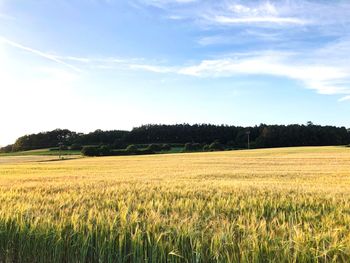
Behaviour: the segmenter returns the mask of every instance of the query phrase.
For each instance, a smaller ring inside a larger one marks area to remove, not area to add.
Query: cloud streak
[[[77,72],[82,72],[81,68],[87,71],[92,70],[123,70],[144,71],[159,74],[173,74],[189,76],[197,78],[218,78],[242,76],[251,76],[255,75],[281,77],[297,81],[305,88],[315,90],[318,94],[335,95],[344,95],[338,101],[347,101],[350,97],[350,67],[347,62],[347,58],[349,53],[349,40],[345,39],[315,50],[306,52],[268,51],[252,52],[228,54],[224,57],[219,57],[212,59],[204,59],[189,66],[179,65],[164,65],[156,62],[152,63],[144,59],[130,58],[132,59],[107,57],[97,58],[69,56],[52,55],[33,48],[28,47],[2,37],[0,37],[0,42],[4,43],[10,46],[33,54],[69,68]]]
[[[332,95],[345,95],[350,94],[350,68],[344,61],[336,59],[332,61],[327,57],[323,56],[330,54],[326,51],[332,48],[330,46],[322,50],[317,50],[312,53],[308,57],[301,53],[269,51],[234,54],[230,54],[223,58],[207,59],[200,61],[189,66],[177,65],[164,65],[157,63],[151,63],[141,59],[99,58],[101,59],[70,57],[59,57],[62,59],[66,58],[78,62],[83,63],[89,67],[94,69],[105,70],[130,70],[151,72],[157,74],[171,74],[184,75],[199,78],[225,78],[229,77],[261,75],[262,76],[283,77],[300,82],[303,87],[314,90],[319,94]],[[344,97],[341,101],[348,100],[348,97]],[[337,57],[333,50],[333,57]],[[341,45],[337,42],[336,46]]]
[[[246,17],[233,17],[221,16],[217,16],[213,18],[208,18],[208,20],[210,20],[215,23],[226,25],[241,24],[245,23],[249,24],[258,23],[268,23],[282,25],[292,24],[295,25],[304,25],[310,23],[307,21],[302,19],[289,17],[282,17],[266,16]]]
[[[205,27],[215,27],[219,26],[234,27],[242,25],[246,25],[258,28],[274,27],[305,27],[303,26],[314,27],[328,25],[332,27],[341,24],[350,24],[350,19],[349,15],[350,9],[350,2],[345,0],[333,1],[301,0],[293,1],[286,0],[276,1],[261,0],[251,1],[229,0],[207,1],[178,1],[156,0],[135,0],[148,6],[152,6],[160,8],[168,13],[169,20],[173,17],[196,23]]]
[[[69,68],[77,72],[82,72],[82,70],[71,64],[67,63],[64,61],[58,58],[57,56],[46,53],[36,49],[31,48],[10,40],[4,37],[0,36],[0,43],[3,43],[15,48],[26,51],[33,54],[38,56],[49,60],[57,63],[64,66]]]
[[[339,99],[338,101],[341,102],[346,101],[350,101],[350,94],[349,96],[345,96]]]
[[[345,69],[330,66],[310,64],[301,64],[295,61],[287,55],[276,54],[271,54],[253,56],[234,59],[230,58],[211,60],[205,60],[196,65],[180,69],[177,73],[199,77],[232,77],[240,75],[266,75],[280,77],[284,77],[302,82],[304,87],[315,90],[321,94],[335,95],[336,94],[350,94],[350,88],[343,84],[349,80],[350,80],[350,76]]]

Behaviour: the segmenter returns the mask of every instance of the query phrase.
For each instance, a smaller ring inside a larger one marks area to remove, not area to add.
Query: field
[[[340,147],[307,147],[220,152],[118,157],[84,158],[59,161],[34,160],[25,163],[20,160],[0,163],[0,262],[350,262],[350,148]]]
[[[77,150],[62,150],[61,152],[58,150],[42,149],[38,149],[40,150],[21,151],[20,152],[0,153],[0,157],[3,156],[59,156],[59,154],[64,155],[80,155],[81,153],[81,151]]]

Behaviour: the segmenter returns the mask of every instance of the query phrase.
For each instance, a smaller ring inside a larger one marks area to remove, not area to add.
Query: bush
[[[145,149],[150,151],[153,152],[158,152],[162,151],[162,146],[158,144],[151,144]]]
[[[220,151],[224,150],[224,147],[220,142],[216,141],[209,145],[209,150],[214,151]]]
[[[82,148],[81,153],[85,156],[108,156],[113,155],[113,154],[109,146],[103,145],[101,146],[86,146]]]
[[[127,146],[127,144],[120,139],[116,139],[113,144],[113,146],[112,144],[113,149],[125,149]]]
[[[173,147],[184,147],[184,144],[182,143],[171,143],[170,146]]]
[[[207,145],[207,144],[203,146],[203,151],[209,151],[210,150],[209,145]]]
[[[187,151],[191,151],[192,149],[192,144],[191,143],[187,143],[184,145],[184,149],[182,150]]]
[[[81,153],[85,156],[100,156],[100,151],[100,147],[94,146],[84,146],[81,151]]]
[[[198,143],[186,143],[184,147],[184,150],[185,152],[198,151],[202,150],[202,145]]]
[[[235,141],[231,140],[227,142],[227,146],[233,147],[237,145],[236,144]]]
[[[102,156],[107,156],[111,155],[111,151],[110,147],[109,147],[105,145],[104,145],[100,147],[99,148],[99,155]]]
[[[141,150],[133,151],[129,152],[125,150],[114,150],[110,152],[110,155],[116,156],[120,156],[137,155],[153,154],[155,153],[149,150],[145,149],[146,150]]]
[[[126,152],[131,153],[135,153],[139,150],[138,149],[135,145],[131,144],[133,145],[129,145],[125,150]]]
[[[135,155],[154,154],[155,152],[149,149],[146,149],[140,150],[134,145],[130,145],[124,150],[112,150],[110,146],[103,145],[101,146],[86,146],[82,148],[81,153],[85,156],[118,156]]]
[[[3,153],[8,153],[12,152],[13,146],[14,145],[7,145],[7,146],[0,148],[0,152]]]
[[[171,146],[168,144],[164,144],[161,146],[161,150],[164,151],[170,151],[171,150]]]
[[[82,145],[80,144],[74,143],[76,144],[72,144],[69,148],[71,150],[82,150]]]

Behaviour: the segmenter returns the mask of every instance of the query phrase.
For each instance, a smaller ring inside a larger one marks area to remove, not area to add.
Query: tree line
[[[269,125],[261,124],[258,126],[246,127],[223,125],[200,124],[150,125],[145,125],[134,128],[130,131],[117,130],[107,131],[97,130],[88,134],[79,133],[65,129],[58,129],[51,131],[27,135],[18,138],[13,145],[9,145],[0,149],[1,152],[12,152],[55,147],[60,145],[77,149],[87,145],[94,146],[106,145],[114,149],[123,149],[132,144],[160,144],[183,145],[187,143],[209,144],[216,142],[238,149],[247,147],[247,131],[249,134],[252,148],[286,147],[291,146],[316,146],[339,145],[346,145],[350,144],[350,129],[342,127],[315,125],[309,121],[306,125]]]

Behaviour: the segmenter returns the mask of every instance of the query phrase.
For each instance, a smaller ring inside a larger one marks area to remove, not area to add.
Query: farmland
[[[25,162],[20,158],[0,157],[8,159],[0,163],[0,262],[272,262],[350,262],[350,147],[296,147],[291,148],[157,155],[87,158],[57,161],[32,159]]]

